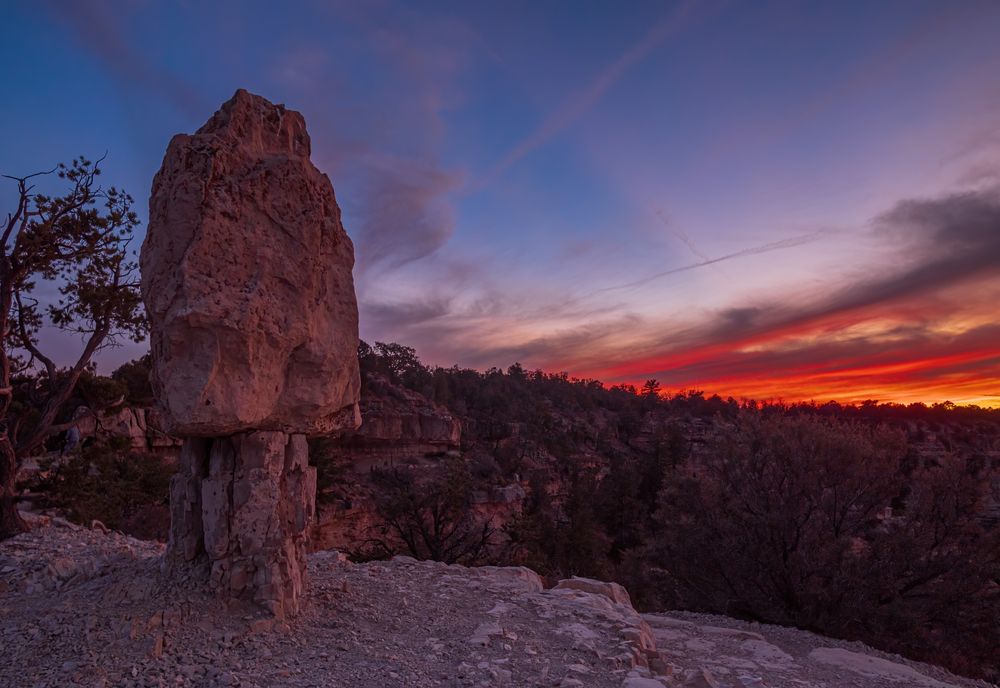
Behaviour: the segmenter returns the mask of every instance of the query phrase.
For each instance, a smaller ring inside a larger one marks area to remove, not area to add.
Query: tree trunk
[[[27,525],[17,512],[16,503],[15,478],[17,470],[17,464],[15,454],[8,438],[2,437],[0,441],[0,541],[11,537],[28,530]]]
[[[106,335],[106,330],[96,332],[92,335],[85,349],[77,363],[50,393],[46,401],[39,419],[30,430],[26,437],[19,437],[17,445],[14,450],[17,455],[26,456],[38,449],[47,439],[62,407],[72,394],[81,375],[93,354]]]

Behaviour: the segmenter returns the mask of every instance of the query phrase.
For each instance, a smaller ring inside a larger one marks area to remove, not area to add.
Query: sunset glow
[[[617,384],[656,379],[669,391],[693,389],[732,398],[952,403],[1000,406],[1000,41],[1000,5],[994,2],[783,3],[637,2],[626,13],[597,5],[524,4],[516,9],[430,3],[419,8],[391,1],[358,5],[306,5],[294,16],[264,5],[242,16],[237,29],[224,8],[135,2],[112,12],[104,4],[59,3],[10,7],[0,33],[9,97],[0,119],[7,132],[0,172],[31,173],[77,154],[108,151],[107,176],[142,199],[171,134],[193,129],[240,86],[304,112],[313,140],[313,159],[332,179],[355,250],[362,338],[414,346],[426,364],[484,369],[514,364]],[[104,371],[144,352],[141,345],[102,353]],[[25,75],[44,69],[44,84]]]

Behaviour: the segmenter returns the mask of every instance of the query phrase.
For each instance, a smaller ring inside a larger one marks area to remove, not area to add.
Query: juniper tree
[[[142,341],[145,331],[145,317],[141,305],[137,266],[130,258],[129,245],[138,222],[131,196],[114,187],[104,188],[98,183],[102,159],[94,162],[81,157],[66,165],[23,177],[3,175],[16,185],[14,208],[0,227],[0,344],[0,540],[26,529],[15,507],[15,479],[18,461],[41,447],[49,436],[68,427],[55,423],[62,408],[96,352],[125,338]],[[62,369],[38,337],[45,324],[81,335],[81,349],[69,366]],[[17,391],[12,384],[13,377],[38,372],[39,386],[36,402],[27,406],[16,402]],[[62,195],[50,196],[35,192],[35,181],[54,174],[65,188]],[[59,293],[54,299],[43,298],[43,290]]]

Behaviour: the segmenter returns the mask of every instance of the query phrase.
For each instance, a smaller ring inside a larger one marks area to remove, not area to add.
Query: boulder
[[[260,429],[312,436],[359,425],[358,315],[353,280],[354,246],[343,228],[331,181],[310,162],[310,141],[302,115],[241,89],[193,135],[180,134],[171,139],[161,167],[153,181],[147,234],[141,250],[142,293],[151,325],[152,381],[167,433],[182,436],[224,436]]]
[[[144,410],[140,408],[122,407],[114,411],[102,415],[99,421],[101,429],[113,436],[127,438],[130,444],[131,449],[138,451],[144,451],[148,448],[147,439],[147,426]],[[81,435],[84,434],[81,428]]]
[[[574,577],[559,581],[555,587],[556,590],[575,590],[603,596],[615,603],[631,607],[631,601],[628,593],[620,584],[579,577]]]

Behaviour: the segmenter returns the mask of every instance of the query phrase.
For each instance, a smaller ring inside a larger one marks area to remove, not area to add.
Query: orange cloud
[[[587,376],[637,384],[654,376],[670,389],[696,388],[712,394],[742,398],[855,402],[870,399],[901,402],[939,402],[974,403],[985,406],[1000,406],[1000,323],[984,323],[951,333],[932,329],[899,327],[897,331],[885,320],[875,331],[837,341],[830,322],[815,323],[812,328],[785,328],[735,342],[726,342],[680,351],[672,355],[636,361],[604,371],[588,371]],[[850,323],[837,319],[844,327],[867,323],[863,320]]]

